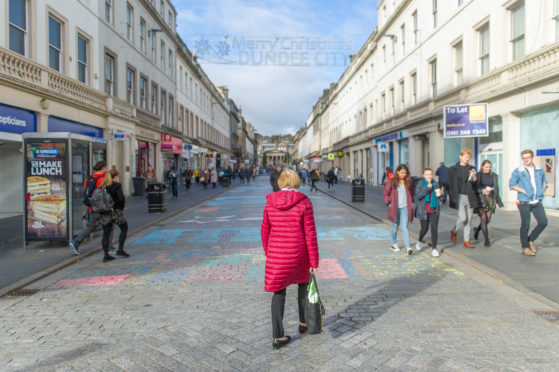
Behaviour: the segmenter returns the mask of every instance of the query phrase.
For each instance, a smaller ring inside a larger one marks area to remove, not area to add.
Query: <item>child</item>
[[[402,164],[397,167],[394,177],[391,180],[386,182],[383,197],[385,202],[388,207],[387,216],[392,223],[391,234],[392,243],[391,244],[391,249],[396,252],[400,251],[396,241],[398,225],[401,228],[406,250],[408,255],[413,254],[413,250],[410,246],[410,239],[408,225],[413,219],[413,190],[411,178],[407,166]]]
[[[417,184],[415,190],[415,217],[420,220],[421,226],[419,238],[416,244],[416,249],[419,253],[423,248],[423,238],[431,227],[432,257],[439,257],[441,253],[437,250],[438,230],[438,226],[440,211],[440,199],[445,191],[433,179],[433,170],[430,168],[424,168],[422,179]]]

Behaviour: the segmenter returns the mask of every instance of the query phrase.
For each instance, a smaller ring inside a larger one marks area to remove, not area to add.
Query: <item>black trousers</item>
[[[109,242],[111,233],[113,226],[112,222],[108,224],[104,225],[103,225],[102,246],[104,253],[105,257],[109,256]]]
[[[545,228],[548,224],[548,220],[546,216],[545,210],[541,202],[535,204],[522,204],[518,205],[519,210],[521,219],[520,236],[521,244],[522,248],[529,248],[529,241],[534,242]],[[530,214],[533,214],[538,224],[532,231],[528,236],[530,225]]]
[[[273,293],[271,307],[272,318],[273,338],[279,338],[284,337],[283,318],[285,305],[286,289],[284,289]],[[307,289],[308,283],[298,284],[298,300],[299,322],[302,323],[306,323],[307,293]]]
[[[419,241],[422,242],[430,227],[431,233],[432,247],[435,248],[437,247],[438,235],[439,212],[434,213],[427,213],[427,220],[421,220],[421,227],[419,237]]]

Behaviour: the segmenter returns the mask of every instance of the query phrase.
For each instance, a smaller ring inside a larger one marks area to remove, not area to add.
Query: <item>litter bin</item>
[[[163,212],[166,210],[165,195],[165,189],[166,187],[164,183],[160,182],[154,182],[148,184],[148,213],[157,212]]]
[[[365,184],[364,179],[360,178],[356,178],[352,180],[352,202],[364,202],[365,200]]]
[[[221,178],[221,183],[222,187],[229,187],[230,183],[230,177],[227,175],[223,175]]]
[[[133,196],[143,196],[145,192],[145,179],[141,177],[133,177],[133,183],[134,191]]]

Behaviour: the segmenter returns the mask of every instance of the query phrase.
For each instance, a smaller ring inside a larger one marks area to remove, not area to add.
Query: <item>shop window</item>
[[[28,37],[27,22],[28,24],[27,15],[27,0],[9,0],[9,49],[24,56],[28,55]]]
[[[57,71],[62,72],[62,23],[51,15],[49,15],[49,21],[48,25],[49,29],[49,67]]]
[[[485,137],[479,137],[479,144],[487,144],[497,142],[502,142],[503,138],[503,128],[502,119],[499,115],[499,117],[489,119],[489,136]]]

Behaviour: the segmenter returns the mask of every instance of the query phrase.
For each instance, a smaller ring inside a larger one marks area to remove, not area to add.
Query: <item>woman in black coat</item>
[[[113,223],[119,226],[120,231],[119,242],[119,247],[116,253],[118,256],[125,257],[129,257],[128,253],[124,251],[124,244],[126,240],[127,236],[128,226],[127,221],[123,213],[123,210],[125,206],[125,198],[122,190],[122,186],[119,181],[119,173],[116,169],[112,169],[110,173],[113,180],[112,184],[107,187],[107,190],[111,196],[114,202],[113,210],[114,212],[114,216]],[[114,229],[114,226],[110,227]]]
[[[480,217],[480,225],[474,228],[474,239],[477,240],[479,236],[479,232],[483,231],[485,239],[484,245],[488,248],[491,244],[488,234],[488,225],[496,209],[497,204],[501,209],[504,206],[499,194],[498,178],[496,174],[491,171],[492,165],[489,160],[484,160],[481,165],[475,185],[476,190],[479,196],[480,201],[477,211]]]

